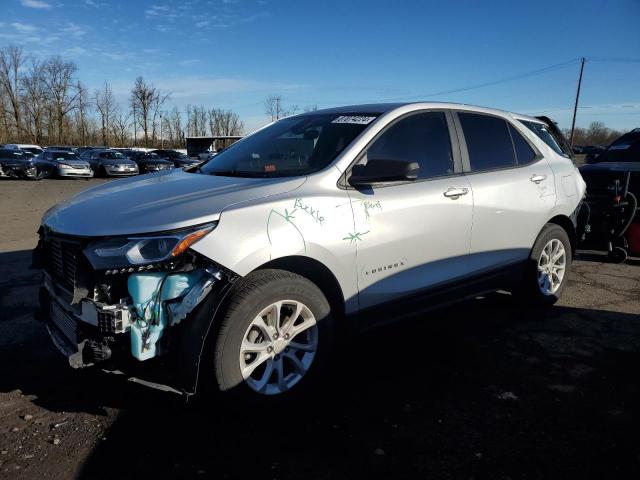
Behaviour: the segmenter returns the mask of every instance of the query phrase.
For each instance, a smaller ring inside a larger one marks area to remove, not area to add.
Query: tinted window
[[[509,125],[509,129],[513,142],[516,154],[517,160],[518,165],[525,165],[535,160],[536,154],[521,134],[511,125]]]
[[[506,121],[497,117],[471,113],[458,113],[462,127],[469,155],[471,171],[482,171],[515,166],[516,162],[513,145]]]
[[[445,114],[441,112],[429,112],[412,115],[395,123],[381,135],[367,151],[367,159],[399,160],[417,162],[419,165],[418,178],[427,178],[451,174],[454,172],[451,144]]]
[[[563,150],[548,127],[547,125],[535,122],[525,121],[521,120],[521,124],[522,123],[533,132],[555,152],[566,157],[570,157]]]

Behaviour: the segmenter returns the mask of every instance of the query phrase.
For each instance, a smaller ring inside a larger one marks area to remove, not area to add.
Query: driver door
[[[471,188],[462,170],[458,146],[450,113],[445,111],[424,111],[407,115],[395,121],[378,136],[362,155],[357,164],[365,164],[370,159],[411,161],[419,163],[418,178],[414,180],[374,184],[369,187],[348,190],[354,215],[354,231],[345,235],[344,241],[355,244],[357,251],[359,306],[364,309],[422,292],[430,288],[463,276],[468,272],[473,201]]]

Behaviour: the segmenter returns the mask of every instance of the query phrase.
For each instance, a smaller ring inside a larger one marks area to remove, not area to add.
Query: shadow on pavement
[[[639,414],[640,324],[639,315],[557,306],[543,313],[523,309],[507,295],[495,294],[369,333],[351,340],[337,356],[322,382],[306,394],[278,404],[269,401],[241,404],[225,398],[204,398],[185,407],[175,396],[149,390],[106,375],[72,372],[52,348],[42,328],[27,317],[35,306],[25,296],[33,295],[38,276],[27,275],[2,284],[0,334],[0,392],[18,390],[36,396],[34,403],[52,411],[99,413],[105,406],[123,410],[84,464],[81,478],[175,477],[180,478],[418,478],[637,478],[640,473]],[[25,252],[0,255],[0,265],[24,266]],[[9,329],[20,338],[8,340]]]

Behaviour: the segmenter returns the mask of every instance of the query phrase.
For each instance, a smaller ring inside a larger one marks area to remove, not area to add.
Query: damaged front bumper
[[[95,366],[107,371],[126,374],[132,381],[189,395],[196,392],[201,360],[207,353],[207,337],[219,306],[236,277],[230,272],[194,255],[187,261],[158,270],[107,275],[92,271],[78,249],[76,258],[66,251],[58,255],[49,255],[48,261],[42,261],[42,240],[34,256],[34,265],[43,268],[43,283],[40,293],[40,317],[44,322],[54,344],[74,368]],[[74,268],[73,279],[61,278],[59,272],[65,273]]]

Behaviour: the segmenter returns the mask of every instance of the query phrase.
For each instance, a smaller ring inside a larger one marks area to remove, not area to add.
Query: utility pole
[[[134,133],[134,149],[137,145],[137,131],[136,112],[136,106],[134,101],[133,104],[133,113]]]
[[[161,146],[162,150],[164,148],[163,137],[163,114],[161,110],[160,115],[160,132],[161,142]]]
[[[277,96],[276,99],[276,120],[279,120],[280,118],[280,96]]]
[[[574,107],[572,123],[570,139],[570,146],[573,147],[574,135],[575,125],[580,94],[584,65],[586,60],[584,56],[581,59],[581,65],[578,83],[577,88],[576,98]]]

